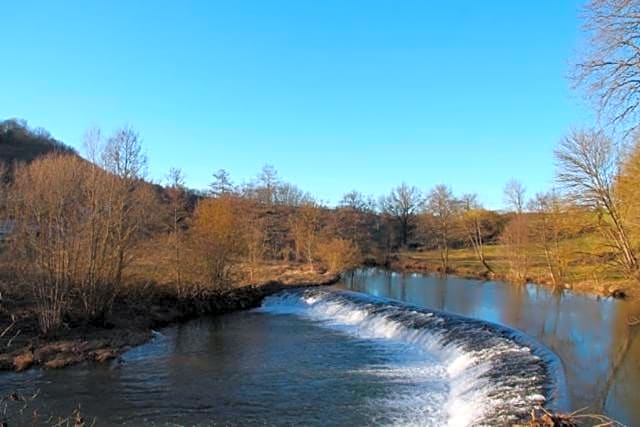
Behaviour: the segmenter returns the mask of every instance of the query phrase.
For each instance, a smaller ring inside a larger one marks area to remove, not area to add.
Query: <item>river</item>
[[[459,426],[479,424],[500,425],[526,413],[537,402],[544,398],[549,406],[561,409],[588,407],[595,411],[603,411],[627,425],[640,425],[639,367],[640,343],[637,330],[626,325],[626,318],[640,311],[638,304],[574,294],[569,292],[553,293],[548,288],[391,272],[366,268],[349,275],[336,287],[289,291],[267,298],[260,309],[200,319],[160,330],[152,341],[127,352],[109,365],[88,364],[62,370],[32,370],[22,374],[8,373],[0,375],[0,392],[39,393],[31,405],[41,414],[69,414],[77,405],[88,419],[95,417],[97,425],[392,425]],[[24,414],[9,424],[29,423]]]

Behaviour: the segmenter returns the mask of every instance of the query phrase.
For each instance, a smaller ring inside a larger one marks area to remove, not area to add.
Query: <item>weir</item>
[[[542,404],[546,407],[558,410],[567,409],[566,386],[561,363],[555,354],[523,333],[506,327],[441,311],[419,307],[391,300],[348,291],[324,288],[285,290],[265,299],[260,311],[276,314],[293,314],[314,320],[325,326],[360,338],[404,345],[395,348],[399,356],[408,351],[419,352],[429,372],[429,381],[423,389],[414,389],[433,396],[425,401],[411,396],[405,396],[406,401],[416,403],[411,421],[418,424],[446,424],[452,426],[475,425],[502,425],[525,419],[535,405]],[[418,374],[413,376],[416,384],[424,379]],[[430,420],[418,420],[420,416],[430,417]],[[399,357],[399,368],[404,358]],[[441,406],[428,408],[424,405]]]

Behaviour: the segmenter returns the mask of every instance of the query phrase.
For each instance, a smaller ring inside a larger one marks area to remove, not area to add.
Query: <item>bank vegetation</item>
[[[476,194],[457,194],[447,184],[400,183],[383,195],[365,195],[355,190],[346,193],[336,206],[328,206],[293,184],[282,179],[274,167],[266,164],[251,181],[235,183],[229,170],[214,171],[209,189],[189,189],[183,171],[173,167],[162,182],[153,182],[147,175],[148,164],[141,135],[127,125],[106,135],[98,128],[86,131],[82,156],[43,130],[30,128],[24,120],[0,121],[0,343],[6,354],[21,346],[29,346],[34,335],[47,340],[89,327],[108,328],[125,318],[154,318],[150,307],[174,311],[173,318],[198,311],[184,308],[200,304],[222,310],[214,296],[225,294],[225,304],[241,306],[228,291],[268,282],[293,283],[326,283],[329,278],[362,264],[484,278],[499,278],[515,283],[533,282],[615,296],[638,296],[640,277],[640,147],[637,131],[638,9],[637,2],[618,0],[595,0],[587,5],[585,24],[591,41],[575,67],[574,82],[594,103],[601,119],[593,128],[570,131],[558,144],[555,153],[556,185],[543,192],[529,195],[524,182],[513,178],[504,185],[505,210],[486,209]]]
[[[33,302],[41,334],[56,333],[66,323],[106,323],[115,301],[133,290],[163,288],[184,299],[196,298],[235,286],[269,280],[289,269],[312,273],[340,273],[363,263],[503,279],[516,283],[534,281],[560,287],[582,287],[586,282],[592,291],[634,294],[639,279],[640,221],[639,211],[640,146],[636,143],[623,152],[603,131],[573,131],[556,148],[557,188],[528,197],[524,184],[514,179],[504,185],[506,212],[485,209],[474,194],[457,195],[444,183],[425,190],[403,183],[378,199],[355,191],[345,194],[338,207],[325,206],[293,184],[283,181],[273,167],[266,165],[251,182],[236,186],[225,169],[214,173],[210,188],[203,192],[187,189],[180,169],[170,169],[165,182],[155,184],[146,179],[147,161],[139,133],[126,126],[105,137],[96,128],[86,132],[84,158],[59,143],[49,144],[49,152],[24,162],[2,163],[2,211],[3,215],[2,262],[5,301],[12,295]],[[10,133],[43,137],[18,121],[2,122],[3,139]]]

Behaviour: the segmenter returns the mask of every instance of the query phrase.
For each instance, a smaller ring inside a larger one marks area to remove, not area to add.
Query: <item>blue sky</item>
[[[236,182],[251,179],[265,163],[273,164],[284,178],[332,204],[351,188],[378,195],[403,181],[426,190],[438,183],[448,183],[456,193],[477,192],[488,207],[501,208],[503,184],[512,176],[522,180],[531,192],[543,190],[553,184],[553,148],[568,129],[590,123],[590,113],[567,81],[571,61],[581,41],[578,18],[581,1],[450,2],[353,0],[227,1],[172,1],[36,2],[26,0],[3,3],[0,37],[3,42],[0,71],[0,118],[18,117],[49,130],[55,137],[81,149],[84,130],[95,124],[107,131],[128,123],[141,133],[150,160],[150,178],[160,181],[172,165],[184,169],[190,187],[205,188],[215,170],[226,167]]]

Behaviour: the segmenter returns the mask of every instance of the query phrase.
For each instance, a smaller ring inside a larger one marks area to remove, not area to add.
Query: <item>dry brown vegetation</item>
[[[568,413],[555,413],[539,407],[532,410],[529,421],[525,424],[514,424],[513,427],[578,427],[582,426],[605,427],[622,427],[622,424],[604,415],[594,414],[587,413],[584,409]]]
[[[139,134],[125,126],[106,138],[95,128],[86,133],[88,161],[74,154],[52,152],[28,163],[3,165],[2,206],[7,232],[2,241],[2,260],[0,271],[5,280],[0,291],[5,295],[2,320],[14,324],[18,310],[34,315],[41,335],[54,337],[71,324],[109,325],[116,300],[134,299],[143,294],[173,295],[180,299],[203,299],[241,284],[249,284],[281,278],[285,281],[314,282],[326,269],[336,274],[358,263],[360,252],[357,245],[331,218],[334,214],[292,185],[281,181],[272,167],[265,167],[256,182],[239,189],[231,184],[226,173],[216,173],[215,193],[196,195],[185,187],[182,172],[176,169],[170,171],[166,186],[153,185],[145,180],[146,161]],[[23,337],[34,332],[33,328],[22,328]]]
[[[97,129],[86,134],[88,161],[73,154],[54,152],[26,164],[3,165],[2,208],[10,230],[3,239],[2,266],[6,294],[18,294],[33,305],[41,334],[53,336],[67,324],[108,324],[115,300],[142,292],[170,293],[181,299],[200,298],[241,285],[271,280],[287,265],[303,274],[338,273],[367,261],[411,269],[411,263],[394,261],[396,252],[417,249],[424,255],[410,255],[419,267],[445,274],[452,272],[478,277],[498,277],[518,283],[534,281],[560,287],[580,287],[581,283],[595,283],[606,294],[612,290],[633,294],[638,280],[637,252],[640,241],[637,210],[639,196],[634,186],[638,173],[639,145],[619,158],[610,139],[600,132],[574,132],[557,149],[559,190],[535,195],[528,203],[524,186],[513,180],[505,187],[505,198],[512,212],[502,213],[485,210],[473,194],[457,197],[449,187],[441,184],[424,193],[403,183],[378,203],[354,191],[347,194],[337,209],[324,206],[293,185],[282,181],[273,167],[266,166],[252,183],[235,187],[226,171],[217,171],[209,194],[197,194],[185,187],[182,171],[170,170],[165,187],[145,181],[146,160],[139,135],[127,126],[104,138]],[[461,267],[459,253],[467,254]],[[436,258],[428,262],[430,250]]]
[[[124,129],[108,140],[102,153],[105,160],[104,168],[75,156],[54,154],[45,156],[28,165],[16,167],[14,181],[8,190],[7,211],[15,226],[7,241],[5,254],[11,261],[10,266],[20,282],[31,286],[42,333],[49,333],[59,327],[65,314],[74,307],[85,318],[91,321],[104,319],[123,280],[123,273],[132,260],[132,248],[152,230],[158,203],[155,192],[142,179],[137,169],[142,161],[134,151],[139,148],[136,141],[137,137],[130,129]]]
[[[397,268],[460,274],[472,277],[494,277],[517,283],[533,282],[547,284],[560,288],[575,288],[606,295],[637,294],[639,276],[638,255],[640,240],[638,212],[640,193],[637,189],[639,172],[640,147],[637,143],[624,152],[620,152],[610,138],[600,131],[581,131],[572,133],[560,143],[556,154],[558,162],[558,188],[528,198],[524,185],[513,179],[505,187],[505,203],[511,210],[502,213],[485,210],[473,194],[458,197],[447,187],[441,185],[426,193],[420,208],[407,220],[387,215],[392,222],[386,238],[393,243],[385,247],[381,238],[377,249],[387,253],[387,264]],[[417,226],[409,229],[406,245],[402,246],[402,231],[405,222]],[[388,206],[391,197],[387,197],[383,206]],[[399,249],[400,256],[391,255]]]
[[[317,249],[318,258],[326,265],[330,272],[341,272],[358,266],[361,262],[361,255],[359,250],[353,241],[340,238],[332,238],[334,239],[319,243]]]
[[[36,391],[36,393],[29,395],[13,392],[4,396],[0,396],[0,426],[5,427],[9,425],[37,425],[59,427],[91,427],[96,425],[97,419],[94,418],[89,420],[85,419],[79,407],[73,410],[69,416],[63,416],[46,414],[40,413],[37,403],[40,393]]]
[[[354,191],[347,193],[336,208],[324,206],[307,193],[281,179],[273,166],[266,165],[251,182],[235,186],[226,170],[217,171],[207,193],[186,189],[183,172],[172,168],[164,185],[150,183],[145,176],[147,162],[140,137],[131,127],[124,127],[105,138],[97,128],[86,133],[86,160],[42,131],[29,129],[23,121],[0,122],[0,149],[11,149],[0,165],[0,200],[3,219],[0,273],[3,279],[1,309],[3,338],[18,342],[23,329],[13,330],[17,313],[31,313],[35,323],[23,330],[52,337],[71,325],[110,325],[116,303],[136,301],[141,295],[184,301],[206,300],[214,294],[276,278],[289,282],[316,281],[323,272],[337,273],[365,262],[480,277],[499,277],[514,282],[534,281],[560,287],[585,288],[602,294],[637,294],[640,271],[638,256],[640,249],[640,143],[618,144],[605,130],[576,130],[561,141],[556,152],[558,188],[528,198],[524,184],[511,179],[504,189],[507,212],[487,211],[473,194],[458,195],[442,184],[425,191],[404,183],[378,199]],[[601,72],[615,62],[606,56],[634,53],[616,44],[620,40],[636,40],[636,26],[626,27],[619,15],[635,11],[635,3],[624,0],[594,0],[589,7],[595,38],[604,48],[581,63],[581,82],[588,82],[602,109],[619,107],[621,102],[631,102],[614,121],[634,116],[636,92],[632,86],[606,87],[614,82]],[[610,28],[625,36],[612,38],[602,28]]]
[[[500,277],[518,283],[532,280],[560,287],[580,287],[580,283],[614,284],[632,294],[638,277],[637,252],[640,241],[637,211],[638,193],[633,185],[638,174],[638,145],[619,162],[608,139],[600,133],[574,133],[559,147],[559,181],[565,189],[537,195],[527,203],[524,185],[512,180],[504,191],[513,212],[502,214],[484,209],[473,194],[458,197],[445,185],[436,186],[424,199],[416,188],[402,184],[378,205],[355,191],[347,194],[338,209],[325,208],[294,186],[281,181],[272,167],[265,167],[255,182],[240,188],[233,185],[226,171],[216,173],[211,195],[196,195],[185,187],[181,171],[172,169],[165,187],[149,184],[144,178],[146,163],[139,136],[130,128],[120,129],[106,139],[96,130],[87,133],[90,162],[72,154],[51,153],[26,164],[13,165],[2,189],[5,217],[10,220],[11,232],[3,239],[4,275],[25,289],[35,305],[41,333],[53,334],[66,321],[106,322],[116,297],[137,284],[168,286],[180,298],[195,297],[243,283],[267,280],[273,266],[292,264],[313,271],[341,272],[366,260],[387,264],[396,251],[414,247],[426,254],[433,248],[438,260],[418,267],[443,273],[452,272],[481,277]],[[454,254],[467,253],[467,268],[461,266]]]

